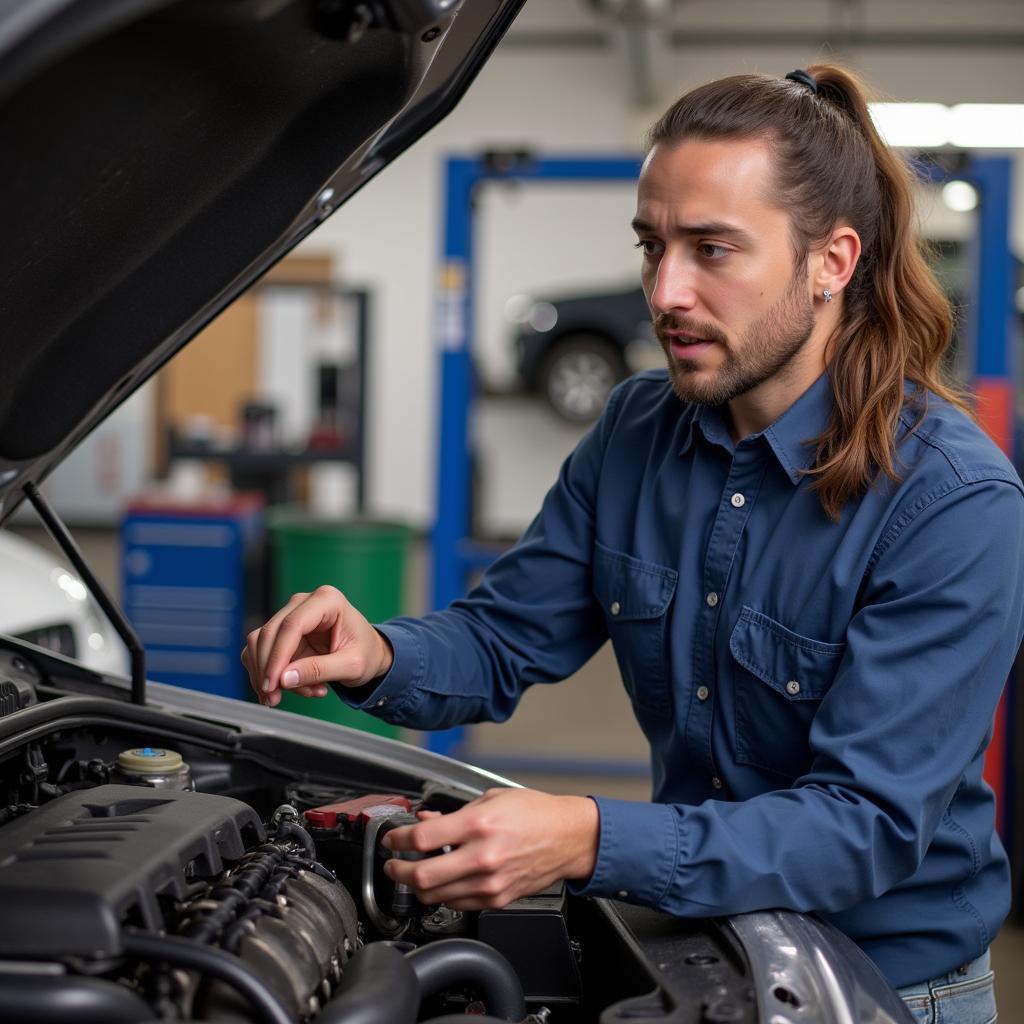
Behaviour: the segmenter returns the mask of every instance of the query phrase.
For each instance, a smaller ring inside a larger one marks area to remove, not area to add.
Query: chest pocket
[[[808,740],[811,724],[821,701],[831,686],[846,648],[845,644],[829,643],[801,636],[765,615],[745,606],[730,638],[735,697],[734,714],[736,760],[795,779],[810,767],[811,755]]]
[[[672,708],[670,671],[667,662],[666,640],[667,615],[676,587],[678,574],[675,570],[616,551],[596,543],[593,568],[593,593],[604,611],[610,636],[625,686],[636,709],[664,712]]]

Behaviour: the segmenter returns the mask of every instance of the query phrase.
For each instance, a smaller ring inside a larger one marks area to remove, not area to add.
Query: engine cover
[[[0,955],[19,958],[113,957],[121,953],[120,929],[126,923],[158,932],[166,923],[157,896],[164,894],[184,900],[191,881],[221,874],[225,860],[236,860],[266,835],[256,812],[245,803],[228,797],[180,791],[143,789],[135,786],[107,785],[65,795],[0,829]]]

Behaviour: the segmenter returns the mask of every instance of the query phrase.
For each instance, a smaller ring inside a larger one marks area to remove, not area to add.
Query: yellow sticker
[[[450,262],[442,266],[440,273],[440,285],[442,289],[450,291],[463,291],[465,284],[465,265],[461,262]]]

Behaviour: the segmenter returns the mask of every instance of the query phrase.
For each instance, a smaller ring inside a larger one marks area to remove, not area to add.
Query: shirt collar
[[[828,373],[824,373],[781,415],[757,437],[763,437],[793,484],[798,484],[805,470],[813,465],[816,454],[814,442],[825,430],[834,407],[834,400]],[[697,428],[707,440],[733,450],[722,407],[690,405],[690,420],[679,454],[685,454],[692,446]]]

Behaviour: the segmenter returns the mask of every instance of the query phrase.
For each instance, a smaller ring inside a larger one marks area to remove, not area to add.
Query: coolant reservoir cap
[[[125,772],[138,774],[143,773],[163,774],[176,771],[182,768],[184,762],[179,752],[164,748],[144,747],[122,751],[118,756],[117,760],[118,768]]]

